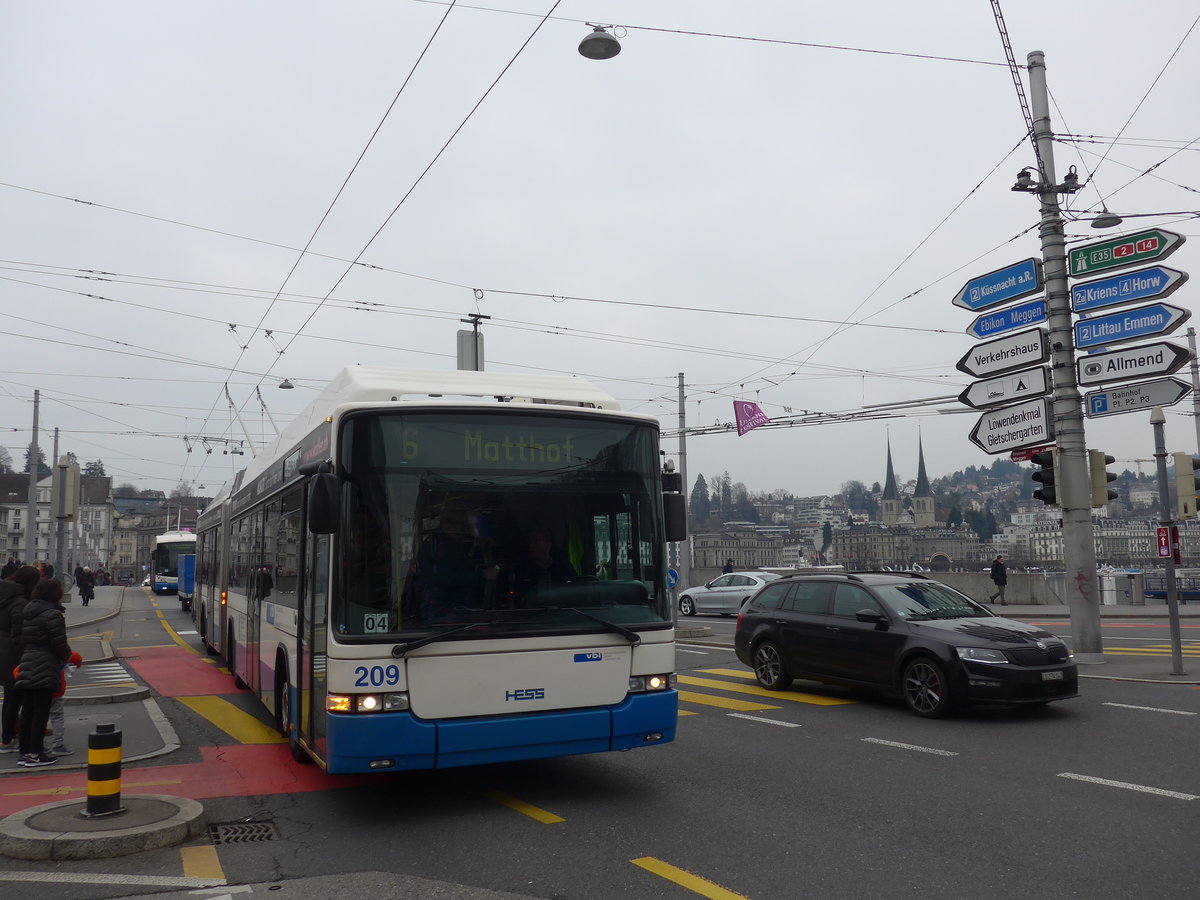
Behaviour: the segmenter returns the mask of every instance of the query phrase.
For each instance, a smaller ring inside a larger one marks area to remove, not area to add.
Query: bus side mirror
[[[340,485],[336,475],[325,471],[312,476],[309,485],[308,530],[314,534],[331,534],[337,531],[339,523],[339,505]]]
[[[684,541],[687,537],[687,529],[685,499],[683,493],[663,493],[663,502],[666,537],[666,542],[677,542]]]

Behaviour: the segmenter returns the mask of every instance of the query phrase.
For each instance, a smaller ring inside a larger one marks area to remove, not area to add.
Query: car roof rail
[[[860,573],[847,571],[835,572],[807,572],[799,571],[780,576],[784,578],[805,577],[847,578],[845,579],[862,582],[861,578],[857,577]]]

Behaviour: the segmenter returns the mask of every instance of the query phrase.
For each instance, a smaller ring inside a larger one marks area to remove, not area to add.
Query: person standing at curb
[[[76,577],[77,586],[83,607],[87,607],[93,598],[94,600],[95,578],[90,567],[83,567]]]
[[[20,758],[17,765],[25,767],[41,767],[55,764],[59,759],[45,752],[44,739],[54,694],[61,684],[62,666],[70,660],[71,651],[67,637],[63,604],[63,587],[57,579],[44,579],[35,586],[20,618],[20,661],[14,687],[21,696]]]
[[[2,724],[0,728],[0,753],[15,752],[21,696],[14,688],[14,670],[19,662],[19,631],[21,627],[21,615],[32,591],[40,579],[39,571],[30,565],[17,568],[10,576],[0,582],[0,684],[4,689]]]
[[[989,601],[994,602],[998,596],[1002,606],[1007,605],[1005,596],[1007,581],[1007,572],[1003,555],[998,555],[995,559],[991,567],[990,574],[990,578],[995,584],[997,588],[996,593],[989,596]]]

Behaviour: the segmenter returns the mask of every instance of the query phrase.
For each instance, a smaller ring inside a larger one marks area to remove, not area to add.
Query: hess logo
[[[524,701],[541,700],[545,698],[545,690],[542,688],[529,688],[525,689],[518,689],[506,691],[505,696],[506,701]]]

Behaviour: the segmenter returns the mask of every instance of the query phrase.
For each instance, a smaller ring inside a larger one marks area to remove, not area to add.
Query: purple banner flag
[[[760,409],[756,403],[745,401],[733,401],[738,434],[741,436],[757,427],[767,424],[771,421]]]

